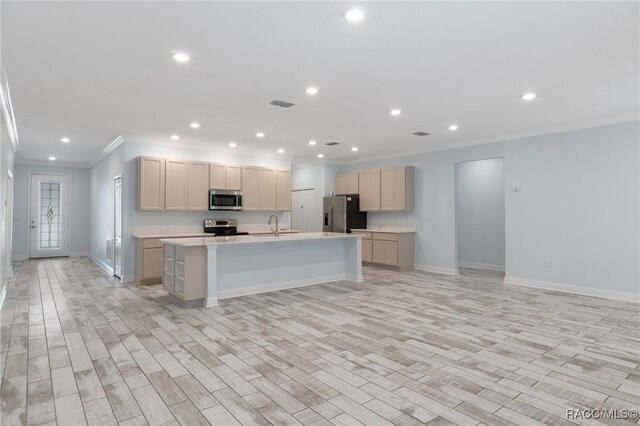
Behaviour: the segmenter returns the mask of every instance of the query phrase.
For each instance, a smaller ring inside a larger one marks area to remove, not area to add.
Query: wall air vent
[[[281,100],[274,100],[270,102],[271,105],[280,106],[278,107],[288,108],[295,105],[294,103],[289,102]]]
[[[420,136],[427,136],[431,134],[428,133],[423,131],[420,131],[413,133],[413,135]]]
[[[334,141],[330,142],[324,144],[327,146],[334,146],[340,144],[337,142]]]

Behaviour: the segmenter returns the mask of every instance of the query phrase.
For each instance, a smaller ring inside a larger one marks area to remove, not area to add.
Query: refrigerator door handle
[[[333,205],[330,205],[329,208],[329,232],[334,232],[333,227]]]

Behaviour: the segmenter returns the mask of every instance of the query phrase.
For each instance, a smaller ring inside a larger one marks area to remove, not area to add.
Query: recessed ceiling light
[[[196,122],[192,122],[191,124],[190,122],[190,127],[194,129],[196,129],[200,128],[200,124]]]
[[[172,140],[178,140],[181,138],[176,134],[172,134],[171,137]]]
[[[364,17],[364,11],[360,9],[349,9],[345,14],[345,18],[350,21],[353,22],[357,22],[361,21]]]
[[[184,52],[174,52],[172,55],[173,59],[178,62],[181,63],[185,63],[189,62],[190,58],[188,54]]]
[[[54,156],[49,156],[49,161],[55,161],[56,159],[56,157]]]
[[[305,89],[306,93],[310,95],[314,95],[318,93],[318,88],[314,87],[309,87]]]
[[[536,93],[530,92],[528,93],[526,93],[521,96],[522,99],[527,101],[532,100],[536,97]]]
[[[454,124],[453,124],[449,126],[449,130],[451,131],[455,131],[458,130],[458,125]]]
[[[66,137],[62,137],[60,140],[60,142],[65,143],[69,143],[70,141],[70,139]]]
[[[316,141],[312,140],[311,140],[307,143],[311,146],[315,146],[316,145]]]
[[[257,132],[256,135],[256,137],[261,138],[262,138],[266,135],[262,132]]]
[[[324,154],[318,154],[317,157],[319,158],[323,158],[324,156]]]
[[[230,144],[229,142],[229,146],[233,148],[237,147],[237,144],[235,142],[231,142]]]
[[[358,147],[352,147],[351,150],[352,152],[356,152],[358,151]]]
[[[284,154],[285,150],[281,148],[279,150],[278,148],[278,153],[282,154],[283,152]]]
[[[399,109],[394,109],[390,110],[390,115],[395,116],[399,116],[401,114],[401,110]]]

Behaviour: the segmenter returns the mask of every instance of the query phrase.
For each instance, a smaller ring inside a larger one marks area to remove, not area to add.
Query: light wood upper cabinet
[[[165,210],[169,211],[178,210],[187,210],[187,161],[171,160],[166,160],[165,194]]]
[[[276,169],[260,168],[259,187],[259,210],[264,211],[276,211]]]
[[[260,169],[257,167],[242,167],[242,176],[243,198],[243,211],[256,211],[260,209]]]
[[[341,173],[336,175],[336,195],[359,194],[359,172],[351,172],[349,173]]]
[[[289,170],[277,170],[276,175],[276,211],[291,211],[291,175]]]
[[[191,161],[187,163],[187,210],[204,211],[208,211],[209,167],[209,163],[203,162]]]
[[[165,194],[165,159],[146,157],[138,157],[138,210],[164,210],[165,202],[164,198]]]
[[[241,166],[228,165],[225,167],[225,171],[226,189],[229,190],[243,190],[242,183]]]
[[[222,164],[211,163],[209,167],[209,189],[213,189],[222,190],[226,189],[226,165]]]
[[[210,164],[209,183],[209,189],[226,190],[242,190],[241,166],[212,163]]]
[[[371,170],[359,172],[360,211],[380,211],[381,207],[381,203],[380,184],[381,186],[380,169],[376,170]]]
[[[409,211],[413,210],[413,196],[414,168],[409,165],[404,167],[390,168],[381,170],[381,210],[386,211]]]

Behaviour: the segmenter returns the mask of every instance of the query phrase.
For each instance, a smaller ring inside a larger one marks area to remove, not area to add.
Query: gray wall
[[[0,308],[2,305],[4,294],[10,273],[10,262],[12,255],[11,244],[7,244],[12,235],[12,221],[7,208],[11,206],[11,200],[7,198],[7,191],[9,179],[9,172],[14,173],[14,155],[12,145],[11,145],[9,132],[3,111],[0,109],[0,190],[2,205],[0,205],[0,220],[2,221],[0,227]],[[15,191],[15,175],[14,177],[14,193]]]
[[[15,260],[28,258],[28,241],[29,235],[28,224],[29,177],[30,173],[55,174],[62,174],[71,175],[70,248],[70,255],[86,255],[89,251],[89,238],[90,212],[86,205],[90,197],[90,177],[88,168],[82,168],[62,167],[43,165],[15,164],[14,183],[14,204],[13,217],[14,221],[13,236],[13,251],[12,256]]]
[[[462,266],[504,271],[505,247],[505,194],[503,158],[481,160],[464,162],[456,164],[456,204],[458,255],[458,265]]]
[[[91,188],[90,209],[91,222],[90,233],[90,252],[93,257],[111,268],[112,266],[111,254],[107,252],[107,239],[113,239],[114,225],[114,178],[123,174],[123,164],[124,146],[120,145],[92,167],[91,172],[90,184]]]
[[[416,261],[418,265],[455,269],[456,256],[455,215],[455,166],[457,162],[500,157],[504,158],[505,171],[506,273],[512,277],[640,294],[640,121],[580,130],[359,164],[349,166],[348,170],[362,170],[367,168],[406,165],[415,165],[416,205],[413,213],[369,213],[369,223],[388,224],[410,224],[417,226]],[[510,191],[511,185],[520,185],[520,192]]]

